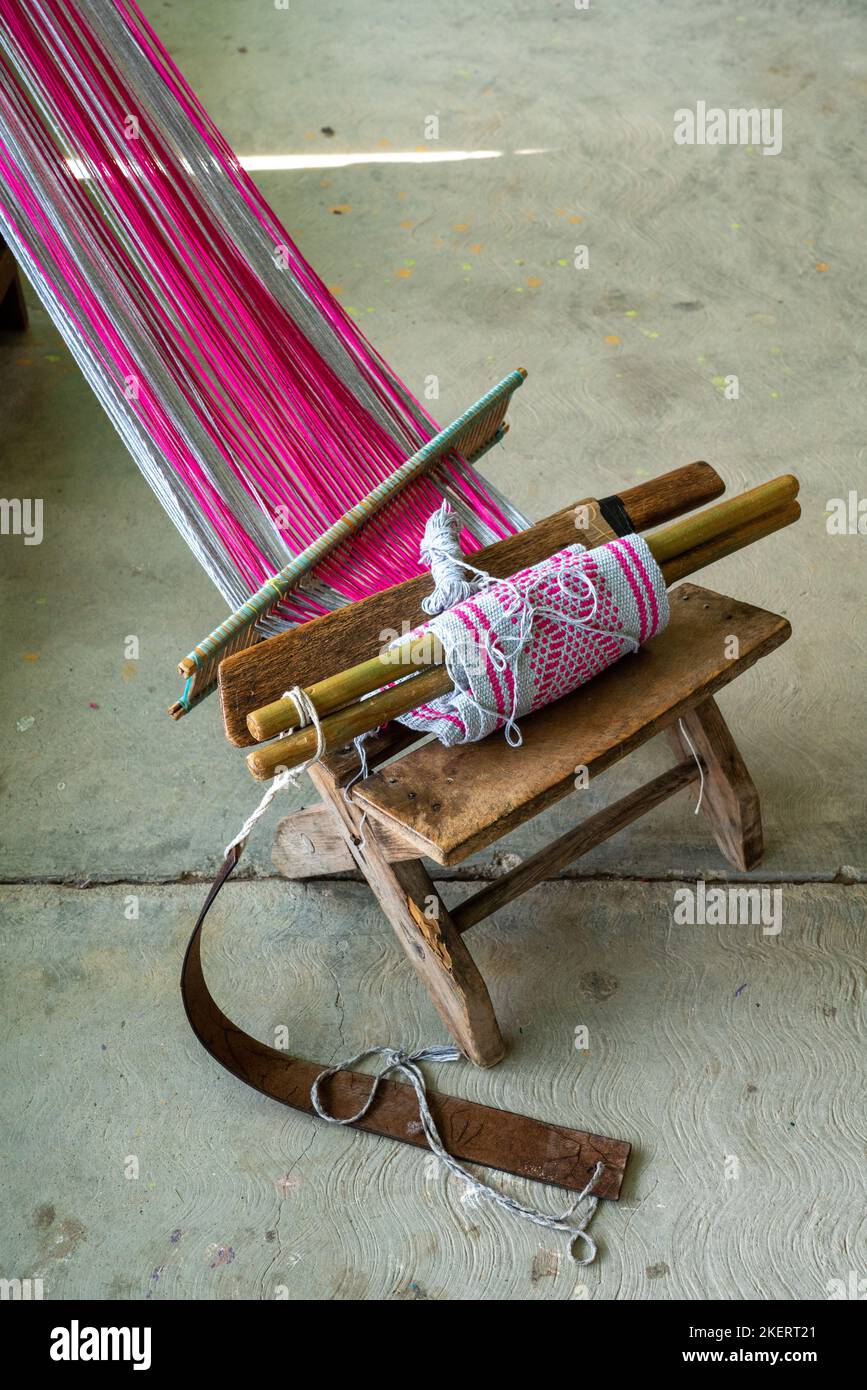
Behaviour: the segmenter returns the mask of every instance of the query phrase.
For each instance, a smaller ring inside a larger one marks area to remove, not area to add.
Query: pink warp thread
[[[246,595],[309,543],[437,431],[428,414],[397,379],[302,256],[209,117],[134,1],[0,0],[0,222],[126,440],[133,432],[168,463],[182,486],[174,501],[150,478],[180,529],[202,523],[214,553],[227,555]],[[442,499],[442,487],[428,478],[417,481],[354,539],[351,550],[338,551],[320,565],[316,577],[343,598],[356,599],[419,572],[418,552],[426,518]],[[498,539],[516,529],[495,496],[471,470],[454,458],[441,467],[440,479],[480,522],[482,539]],[[273,288],[275,267],[300,294],[332,351],[328,361]],[[284,600],[280,614],[293,622],[323,610],[324,595],[296,593]],[[239,246],[232,226],[245,217],[261,244]],[[244,525],[239,500],[252,499],[256,526]],[[481,537],[464,531],[467,549]]]

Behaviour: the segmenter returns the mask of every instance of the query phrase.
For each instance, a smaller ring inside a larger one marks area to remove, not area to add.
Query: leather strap
[[[593,1189],[602,1198],[618,1198],[631,1145],[626,1142],[557,1125],[431,1091],[428,1096],[430,1108],[446,1149],[459,1159],[576,1191],[582,1191],[600,1160],[606,1165]],[[223,1013],[210,993],[202,970],[201,937],[207,914],[238,862],[241,852],[236,848],[227,856],[205,899],[187,948],[181,973],[181,992],[188,1020],[200,1043],[221,1066],[248,1085],[279,1102],[312,1115],[311,1087],[327,1065],[296,1058],[263,1044],[244,1032]],[[369,1112],[354,1126],[421,1148],[427,1147],[419,1122],[417,1102],[412,1086],[385,1079]],[[331,1114],[343,1118],[358,1111],[370,1092],[371,1076],[344,1070],[322,1085],[323,1098]]]

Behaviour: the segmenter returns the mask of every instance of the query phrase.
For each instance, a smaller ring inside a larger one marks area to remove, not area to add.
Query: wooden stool
[[[466,930],[566,866],[699,777],[698,767],[676,724],[681,718],[705,773],[702,810],[723,855],[736,869],[747,870],[759,862],[763,849],[759,795],[713,697],[717,691],[789,638],[791,628],[785,618],[686,582],[670,593],[671,621],[664,633],[571,695],[520,721],[524,746],[513,750],[499,734],[478,743],[449,748],[430,741],[417,748],[419,737],[398,726],[367,744],[371,776],[343,792],[359,770],[353,750],[328,756],[310,772],[323,804],[285,818],[278,829],[273,859],[287,877],[324,875],[356,867],[363,873],[454,1039],[472,1061],[490,1067],[502,1058],[504,1046],[488,991],[462,936]],[[665,730],[679,759],[670,769],[577,826],[449,912],[421,861],[423,856],[441,865],[456,865],[572,792],[579,766],[593,777]]]

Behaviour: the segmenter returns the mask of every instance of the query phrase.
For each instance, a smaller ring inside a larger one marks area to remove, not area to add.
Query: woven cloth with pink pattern
[[[490,581],[478,592],[424,624],[417,633],[433,632],[442,642],[454,690],[400,717],[400,722],[415,730],[433,733],[446,746],[478,740],[501,728],[516,747],[522,740],[516,720],[573,691],[665,628],[669,609],[664,578],[644,539],[634,533],[589,550],[575,544],[505,580]]]

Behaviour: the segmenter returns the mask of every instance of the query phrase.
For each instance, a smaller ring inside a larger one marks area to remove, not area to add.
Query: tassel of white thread
[[[468,598],[479,584],[479,580],[471,581],[464,577],[463,553],[460,542],[461,522],[445,499],[440,508],[429,516],[420,548],[421,562],[430,569],[435,586],[433,592],[423,600],[421,605],[424,612],[433,616]]]

